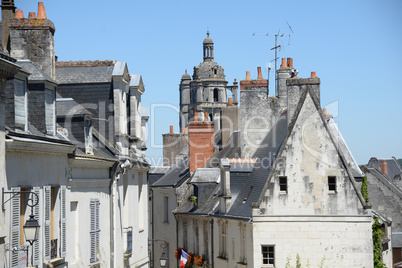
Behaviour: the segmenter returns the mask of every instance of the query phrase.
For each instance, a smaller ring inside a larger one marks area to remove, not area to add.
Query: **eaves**
[[[42,140],[30,138],[18,137],[12,136],[8,136],[6,140],[6,151],[16,151],[44,153],[64,154],[68,154],[73,152],[75,148],[72,144],[66,144],[58,143]]]

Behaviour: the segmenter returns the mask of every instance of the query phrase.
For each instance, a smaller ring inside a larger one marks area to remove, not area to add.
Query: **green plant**
[[[321,260],[320,265],[319,263],[319,268],[324,268],[324,264],[325,264],[326,257],[324,256]]]
[[[381,237],[385,235],[381,228],[382,223],[380,223],[380,217],[373,217],[374,221],[373,225],[372,226],[373,249],[373,253],[374,257],[373,261],[374,263],[374,268],[381,268],[386,267],[382,260],[382,248]]]
[[[292,266],[290,264],[291,258],[288,256],[286,259],[287,263],[286,261],[286,265],[285,268],[292,268]]]
[[[361,192],[366,203],[370,202],[369,201],[368,195],[367,184],[367,177],[366,175],[363,179],[361,187]]]
[[[197,196],[193,195],[191,195],[188,199],[188,201],[193,202],[196,206],[197,204],[197,198],[198,200]]]
[[[301,259],[300,255],[297,253],[296,258],[296,268],[302,268]]]

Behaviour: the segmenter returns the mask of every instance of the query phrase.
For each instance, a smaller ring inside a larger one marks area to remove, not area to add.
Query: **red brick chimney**
[[[260,90],[268,87],[268,80],[263,78],[261,70],[261,67],[257,67],[257,74],[258,72],[257,79],[255,80],[251,80],[250,77],[250,73],[248,70],[246,73],[246,79],[240,81],[240,89],[241,91],[248,90],[253,90],[258,89]]]
[[[214,123],[210,121],[205,121],[203,122],[197,121],[190,123],[188,127],[189,137],[189,148],[190,168],[190,172],[194,172],[198,168],[203,168],[207,162],[214,152]]]
[[[388,175],[388,165],[387,160],[379,160],[380,165],[381,169],[384,174]]]

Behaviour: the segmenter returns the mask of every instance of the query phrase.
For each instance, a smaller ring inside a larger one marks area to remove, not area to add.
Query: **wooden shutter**
[[[37,194],[37,196],[33,195],[34,204],[38,201],[37,205],[35,206],[33,211],[34,213],[35,218],[40,224],[40,204],[39,200],[36,199],[39,198],[40,190],[40,188],[38,187],[33,187],[33,192]],[[39,249],[41,235],[39,235],[38,238],[39,239],[35,241],[33,245],[33,261],[35,266],[40,264],[40,247]],[[40,232],[42,230],[39,230],[39,234]]]
[[[11,200],[11,240],[10,238],[11,244],[11,248],[14,248],[19,246],[20,238],[20,195],[19,193],[17,194],[13,194],[13,196]],[[18,268],[19,266],[19,252],[17,251],[11,251],[11,268]],[[12,192],[19,192],[21,191],[20,187],[13,187],[11,188]]]
[[[45,93],[45,106],[46,126],[46,130],[48,134],[53,135],[55,134],[55,114],[54,91],[46,88]]]
[[[14,89],[15,98],[15,102],[14,106],[15,110],[15,123],[16,127],[19,127],[24,129],[25,131],[26,119],[26,107],[25,86],[25,82],[22,80],[15,79],[14,82],[15,91]]]
[[[61,257],[66,257],[66,247],[67,249],[66,240],[66,186],[61,186],[60,189],[60,224],[60,241]]]
[[[90,263],[97,262],[97,253],[99,250],[99,231],[100,233],[99,224],[99,200],[95,199],[91,199],[90,202]]]
[[[50,231],[51,225],[51,186],[44,186],[44,237],[43,246],[44,256],[47,261],[51,261],[51,229]]]

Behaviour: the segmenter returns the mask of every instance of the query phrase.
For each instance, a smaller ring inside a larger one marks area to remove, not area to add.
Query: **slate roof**
[[[251,217],[252,215],[251,205],[259,200],[262,191],[267,181],[276,157],[287,133],[287,124],[286,115],[282,115],[274,125],[270,131],[266,136],[252,158],[258,158],[250,175],[234,201],[227,214],[229,215],[245,217]]]
[[[112,75],[116,61],[72,61],[70,62],[56,62],[56,79],[59,84],[98,83],[107,83],[112,81]]]
[[[391,236],[392,246],[394,248],[402,248],[402,232],[392,232]]]
[[[190,174],[189,167],[189,161],[187,158],[186,160],[182,162],[176,167],[167,172],[164,176],[157,181],[150,186],[152,187],[173,187],[180,186],[185,180],[189,178]]]
[[[214,168],[219,167],[219,161],[217,161],[217,159],[228,158],[237,158],[241,156],[240,135],[240,131],[236,131],[234,132],[233,132],[226,144],[222,149],[222,150],[215,152],[205,166],[206,167],[210,168]]]
[[[87,110],[81,105],[73,99],[71,98],[57,98],[56,101],[56,112],[57,116],[79,115],[92,115],[92,113]]]
[[[383,159],[372,157],[367,165],[368,167],[374,166],[377,170],[381,170],[382,171],[380,164],[380,162],[386,162],[387,164],[388,174],[386,174],[391,181],[397,176],[401,174],[402,174],[402,169],[398,162],[395,158]]]
[[[30,73],[32,75],[29,75],[28,80],[31,81],[48,81],[54,84],[57,84],[57,82],[49,76],[47,74],[43,73],[41,69],[32,62],[33,61],[22,59],[24,60],[17,60],[17,64],[21,66],[23,71]]]

